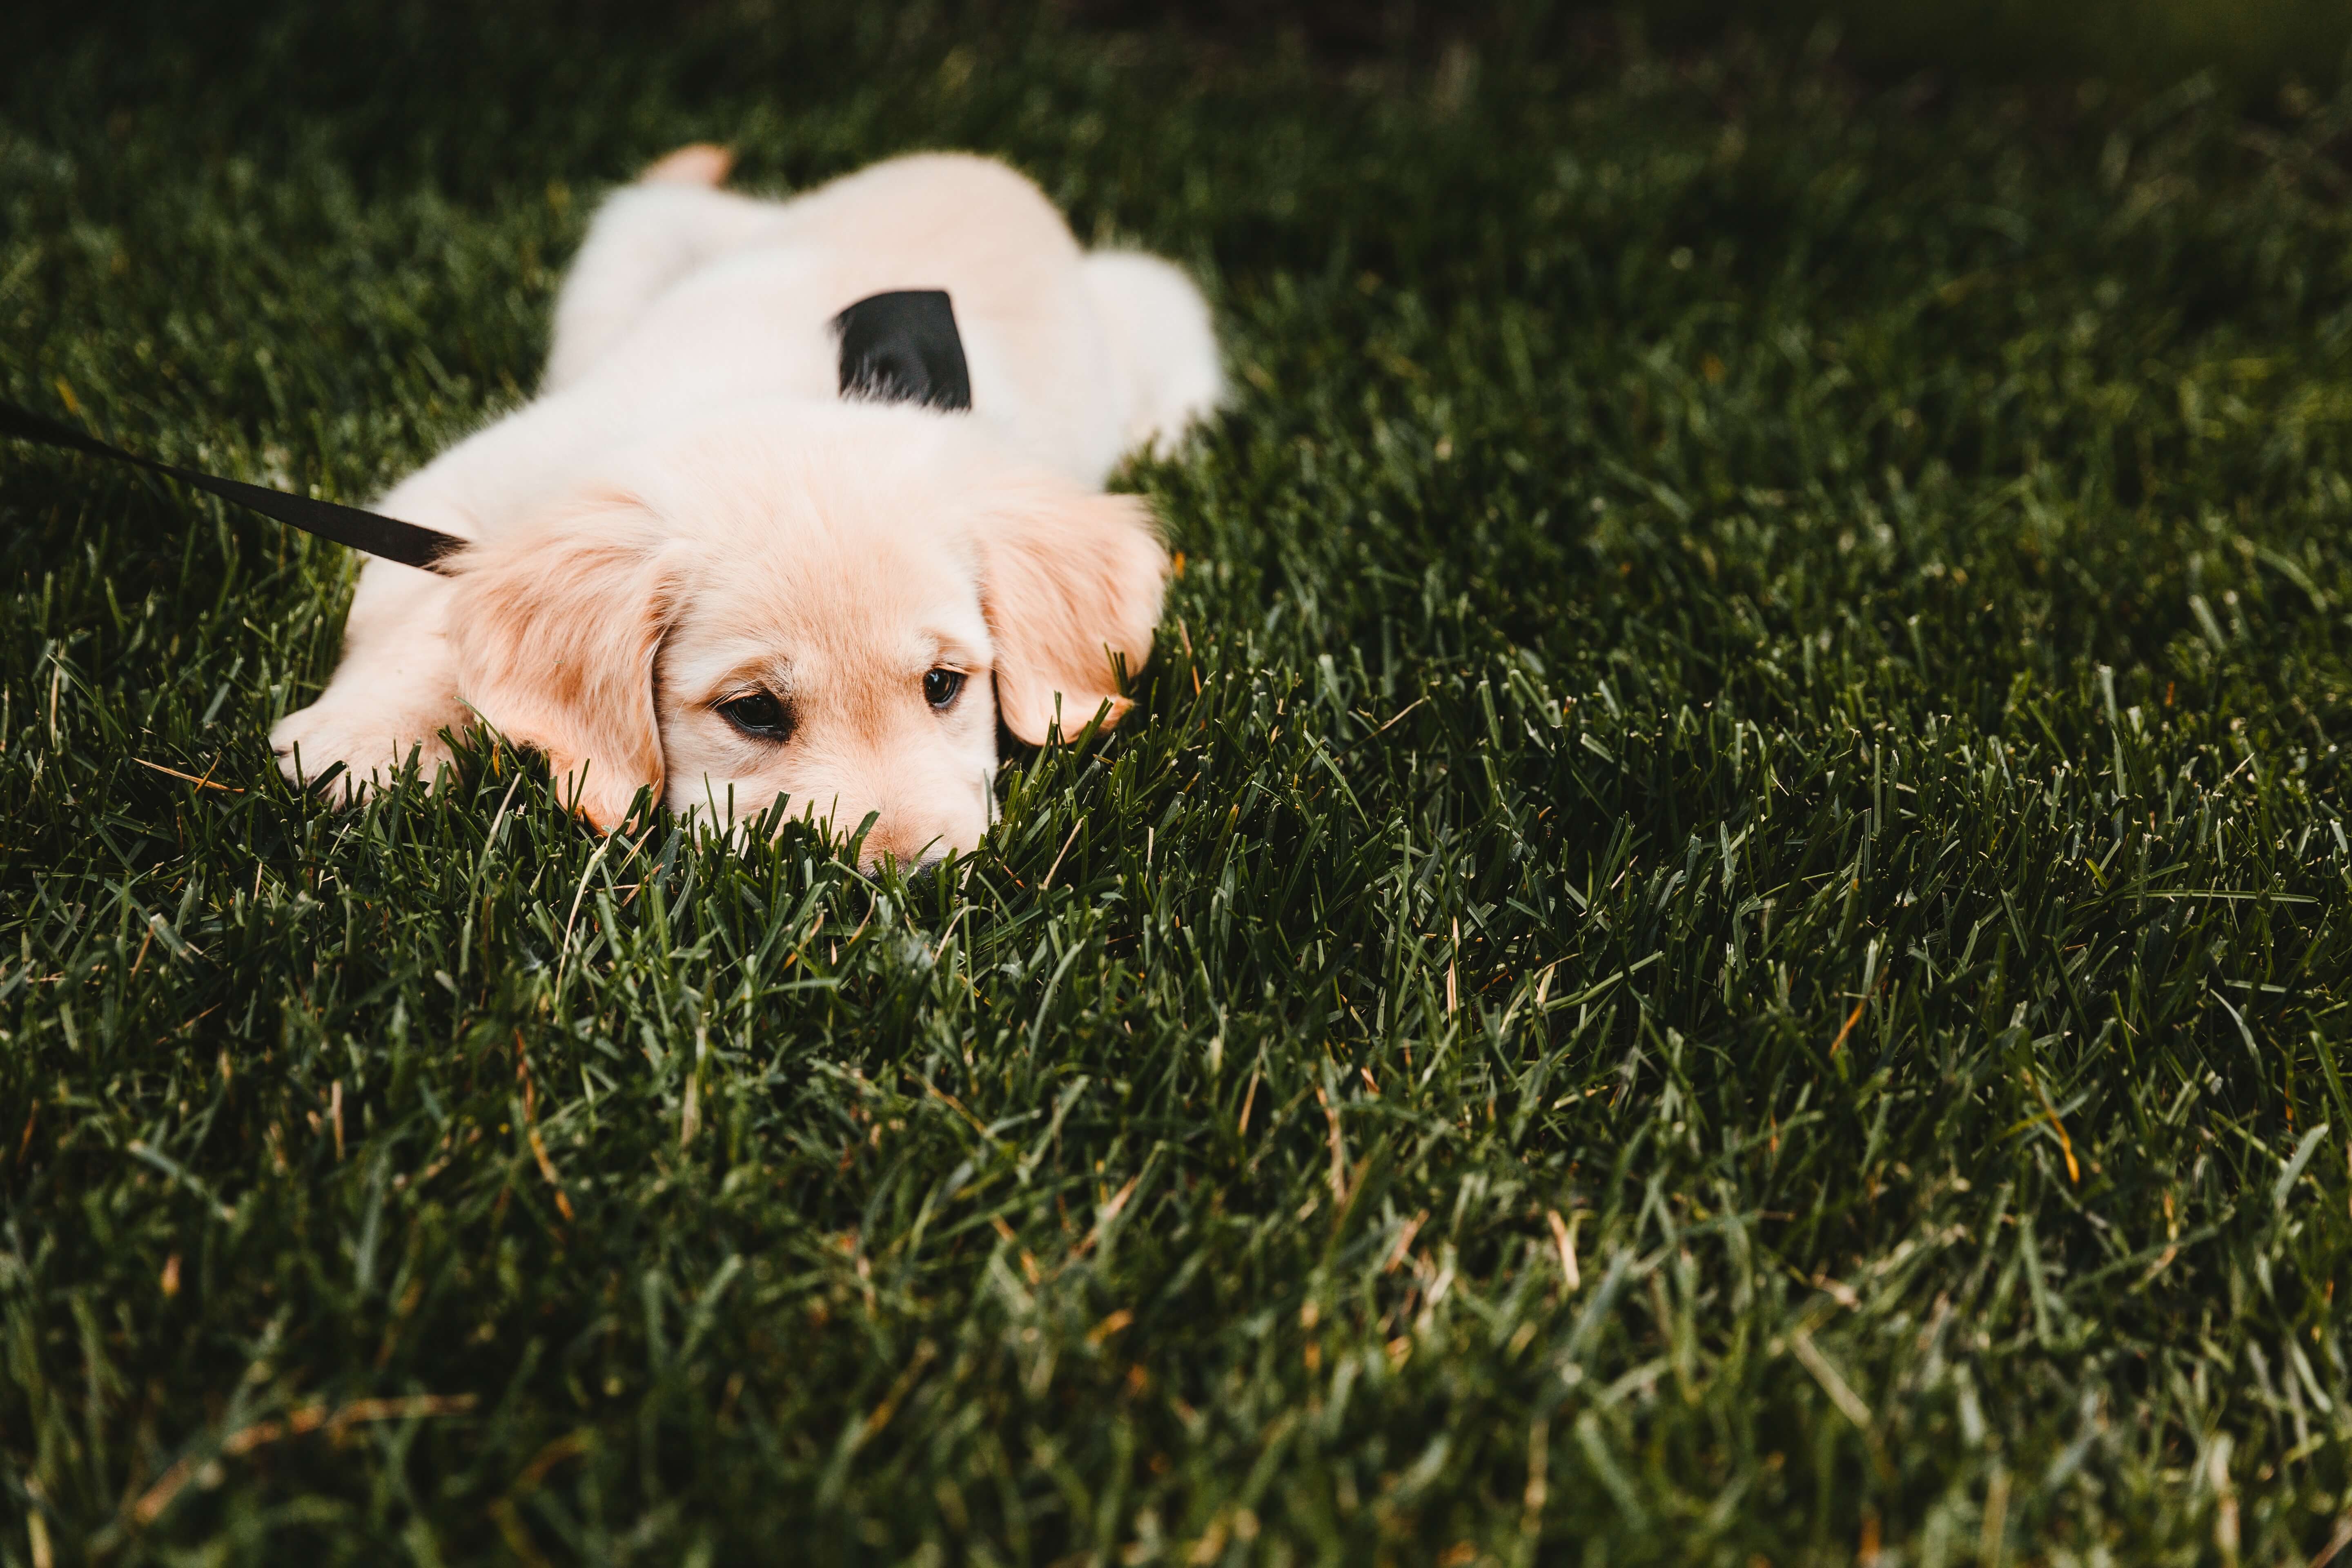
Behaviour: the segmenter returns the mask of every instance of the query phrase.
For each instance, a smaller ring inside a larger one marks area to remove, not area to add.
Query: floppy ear
[[[650,786],[658,804],[665,775],[654,687],[654,658],[674,608],[673,561],[664,547],[654,519],[633,497],[614,493],[585,498],[493,544],[470,548],[453,560],[457,584],[450,618],[461,699],[513,742],[542,752],[562,794],[593,826],[607,833],[620,826],[638,789]]]
[[[995,682],[1001,717],[1013,734],[1029,745],[1044,744],[1054,723],[1075,734],[1108,702],[1107,726],[1131,704],[1117,691],[1113,658],[1120,655],[1131,674],[1148,659],[1162,601],[1168,562],[1148,505],[1135,496],[1097,494],[1043,479],[1025,485],[995,510],[982,530],[982,607],[995,650]]]

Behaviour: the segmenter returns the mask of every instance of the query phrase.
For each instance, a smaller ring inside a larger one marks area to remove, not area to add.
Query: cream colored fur
[[[382,498],[380,510],[472,541],[447,578],[375,560],[361,572],[339,668],[316,702],[279,721],[271,735],[289,776],[317,778],[339,762],[352,791],[382,782],[413,754],[429,776],[449,754],[442,735],[480,721],[547,756],[561,785],[599,828],[618,826],[636,796],[730,820],[764,811],[779,797],[845,835],[873,816],[865,857],[915,865],[976,844],[991,818],[997,720],[1031,744],[1120,712],[1113,661],[1140,668],[1159,614],[1166,559],[1144,504],[1099,488],[1125,450],[1172,447],[1223,394],[1207,306],[1180,270],[1146,255],[1080,252],[1059,215],[1030,182],[994,161],[944,153],[896,159],[782,203],[719,191],[727,154],[697,146],[671,154],[604,204],[562,289],[540,398],[446,452]],[[949,290],[971,368],[970,413],[841,401],[833,317],[866,295],[917,287]],[[721,707],[763,691],[790,714],[788,739],[748,734]],[[957,700],[935,706],[924,688],[934,668],[966,675]]]

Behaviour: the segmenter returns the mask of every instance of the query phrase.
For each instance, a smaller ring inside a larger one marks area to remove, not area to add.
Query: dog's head
[[[606,831],[618,826],[642,787],[675,810],[750,816],[787,796],[789,812],[826,821],[844,837],[873,814],[864,857],[913,866],[974,847],[990,822],[997,721],[1028,744],[1122,711],[1113,661],[1141,667],[1159,616],[1167,562],[1146,507],[1134,497],[1095,493],[1012,457],[964,421],[900,408],[774,409],[641,449],[512,533],[460,556],[450,624],[464,700],[513,742],[541,752],[583,815]]]

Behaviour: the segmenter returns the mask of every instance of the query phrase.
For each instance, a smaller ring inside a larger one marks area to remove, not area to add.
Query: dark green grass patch
[[[670,17],[412,6],[351,19],[162,8],[102,37],[20,17],[0,90],[0,393],[187,463],[358,500],[530,386],[555,279],[603,185],[683,140],[733,142],[751,186],[784,190],[917,145],[996,150],[1038,176],[1086,236],[1150,243],[1200,269],[1228,325],[1235,406],[1180,461],[1135,467],[1184,561],[1135,712],[1116,736],[1010,763],[1000,830],[938,884],[866,883],[802,827],[742,854],[671,823],[605,841],[572,824],[530,763],[477,748],[447,787],[330,813],[278,780],[262,733],[330,670],[351,563],[270,525],[86,460],[0,450],[0,1562],[570,1561],[1959,1563],[2305,1562],[2331,1542],[2352,1472],[2352,1384],[2337,1279],[2352,1258],[2352,851],[2343,822],[2352,711],[2352,228],[2336,155],[2352,101],[2253,127],[2184,91],[2114,119],[2056,123],[2007,96],[1860,97],[1772,55],[1589,58],[1489,45],[1432,70],[864,8],[708,6]]]

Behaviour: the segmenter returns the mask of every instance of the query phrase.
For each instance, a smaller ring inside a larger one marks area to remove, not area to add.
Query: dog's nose
[[[931,855],[909,864],[902,864],[890,858],[887,862],[897,868],[902,881],[910,892],[924,893],[936,886],[945,858],[944,855]],[[860,863],[859,873],[869,881],[877,881],[881,879],[886,859]]]

